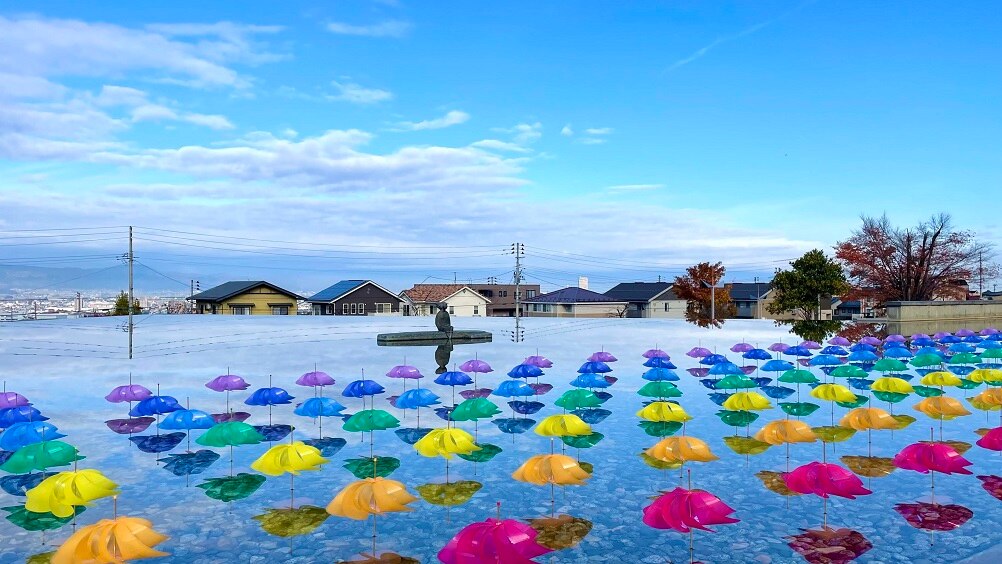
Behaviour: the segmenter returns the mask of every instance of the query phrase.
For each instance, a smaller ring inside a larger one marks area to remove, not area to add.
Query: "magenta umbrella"
[[[549,368],[553,366],[553,362],[543,356],[537,355],[527,357],[522,364],[527,365],[534,366],[540,368]]]
[[[216,377],[205,384],[206,387],[213,391],[226,393],[226,411],[229,412],[229,392],[245,390],[249,388],[249,384],[241,377],[237,375],[227,373]]]

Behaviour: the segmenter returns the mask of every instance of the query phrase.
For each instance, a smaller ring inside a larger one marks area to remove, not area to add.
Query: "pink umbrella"
[[[692,358],[703,358],[713,353],[710,350],[702,347],[694,347],[687,352],[686,355]]]
[[[459,531],[438,554],[438,559],[445,564],[479,564],[498,563],[529,564],[535,562],[534,558],[553,551],[536,542],[537,533],[531,526],[512,519],[499,519],[489,518],[484,521],[471,524]]]
[[[847,338],[840,336],[835,336],[828,341],[829,344],[837,346],[841,346],[846,347],[852,344]]]
[[[529,365],[541,368],[549,368],[553,366],[552,361],[542,356],[536,355],[527,357],[522,364]]]
[[[954,504],[944,504],[921,502],[909,504],[898,504],[893,508],[912,526],[919,529],[934,531],[948,531],[953,530],[961,526],[973,517],[973,511],[966,507]]]
[[[912,470],[922,473],[937,472],[948,474],[972,474],[966,467],[972,464],[960,454],[951,446],[945,443],[931,442],[919,442],[907,446],[894,456],[893,461],[894,465],[900,468]]]
[[[777,352],[784,353],[791,346],[780,342],[776,342],[778,343],[774,343],[768,347],[768,351]]]
[[[792,471],[783,473],[782,477],[788,488],[793,491],[802,494],[814,494],[826,499],[831,495],[853,499],[857,496],[871,494],[871,491],[863,487],[862,482],[858,477],[847,469],[835,464],[824,463],[815,461],[796,468]]]
[[[753,345],[743,342],[734,345],[729,349],[733,352],[742,353],[747,352],[755,348]]]
[[[642,354],[642,357],[647,359],[654,358],[663,358],[667,359],[671,357],[664,351],[660,349],[649,349]]]
[[[994,475],[978,475],[977,477],[982,483],[982,488],[996,499],[1002,500],[1002,477]]]
[[[615,362],[618,360],[615,356],[608,352],[604,351],[600,351],[594,353],[587,358],[588,361],[593,362]]]
[[[5,409],[28,406],[30,403],[27,398],[16,392],[5,392],[0,393],[0,409]]]
[[[708,527],[712,525],[729,524],[740,521],[730,516],[735,511],[721,500],[708,492],[700,490],[688,490],[677,486],[675,489],[660,496],[652,503],[643,509],[643,522],[650,527],[660,529],[669,529],[684,533],[697,529],[711,531]]]
[[[977,445],[989,450],[996,451],[1002,451],[1002,427],[997,427],[990,430],[976,442]]]

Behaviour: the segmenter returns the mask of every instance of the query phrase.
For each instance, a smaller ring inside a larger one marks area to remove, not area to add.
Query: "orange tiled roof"
[[[461,284],[415,284],[413,287],[403,292],[408,298],[415,302],[440,302],[464,288],[465,286]]]

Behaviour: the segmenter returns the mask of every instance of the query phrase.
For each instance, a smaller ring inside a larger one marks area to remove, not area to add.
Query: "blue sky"
[[[358,1],[332,3],[196,2],[138,3],[13,2],[0,7],[0,203],[0,230],[137,224],[152,228],[215,235],[216,244],[149,237],[143,244],[151,263],[176,277],[283,276],[306,288],[340,276],[378,277],[363,266],[380,263],[388,285],[402,287],[423,277],[502,275],[509,258],[458,254],[450,261],[374,254],[369,261],[309,262],[321,272],[306,274],[295,257],[227,253],[223,237],[258,237],[285,243],[287,254],[325,244],[415,253],[414,246],[504,247],[516,239],[543,251],[526,259],[544,285],[570,283],[580,274],[592,275],[600,287],[620,278],[653,279],[701,259],[732,264],[730,279],[750,279],[813,247],[829,248],[858,224],[858,214],[887,212],[902,225],[939,211],[951,211],[958,226],[1002,242],[997,194],[1002,182],[1002,43],[1002,20],[992,3],[746,2],[584,2],[426,3]],[[221,268],[184,264],[183,252],[197,258]]]

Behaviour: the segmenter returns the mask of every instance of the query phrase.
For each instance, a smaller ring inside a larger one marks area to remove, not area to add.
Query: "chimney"
[[[578,287],[581,289],[587,290],[588,288],[588,278],[584,276],[580,276],[578,280]]]

